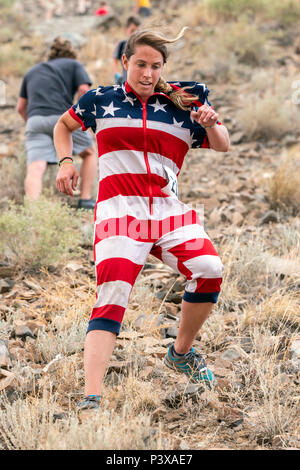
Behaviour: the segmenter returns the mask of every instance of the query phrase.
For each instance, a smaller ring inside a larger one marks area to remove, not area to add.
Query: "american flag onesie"
[[[206,302],[217,303],[222,279],[222,263],[203,227],[196,211],[177,198],[177,178],[189,148],[209,148],[209,143],[205,129],[191,118],[190,112],[177,108],[167,94],[159,92],[153,94],[144,103],[126,82],[121,86],[100,87],[89,91],[81,97],[78,103],[70,108],[69,113],[81,126],[84,132],[90,127],[96,135],[99,161],[99,187],[95,211],[94,254],[97,284],[97,298],[89,321],[88,330],[106,330],[119,334],[121,324],[135,280],[141,271],[150,253],[186,277],[187,281],[183,298],[186,302],[201,303]],[[198,97],[195,108],[207,102],[208,90],[205,85],[193,82],[169,82],[173,89],[190,87],[188,91]]]

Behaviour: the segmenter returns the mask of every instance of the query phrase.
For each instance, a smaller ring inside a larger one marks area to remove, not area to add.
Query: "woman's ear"
[[[123,53],[122,58],[123,65],[126,71],[128,71],[128,63],[129,61],[126,55],[124,54]]]

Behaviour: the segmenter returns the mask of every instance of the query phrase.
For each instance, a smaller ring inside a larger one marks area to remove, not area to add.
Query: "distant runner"
[[[25,181],[25,194],[32,199],[37,199],[42,191],[43,177],[48,164],[57,164],[58,161],[53,141],[53,129],[60,116],[72,105],[74,96],[77,92],[78,99],[90,89],[91,81],[83,66],[76,59],[76,54],[70,42],[57,37],[52,44],[47,61],[33,66],[26,74],[23,80],[17,105],[17,110],[26,123],[26,141],[27,169]],[[81,156],[83,160],[81,168],[81,193],[78,208],[93,209],[96,202],[91,198],[93,185],[97,171],[97,161],[92,139],[89,134],[78,130],[73,135],[73,153]]]
[[[125,50],[127,39],[137,30],[141,24],[140,19],[131,15],[127,20],[125,33],[128,38],[120,41],[119,41],[115,49],[113,56],[113,61],[112,66],[114,77],[115,83],[120,85],[124,81],[126,80],[127,76],[127,72],[124,67],[122,58]],[[120,69],[122,69],[122,73],[120,73]]]
[[[139,16],[143,17],[147,17],[151,16],[152,12],[151,11],[151,5],[150,0],[136,0],[135,11]]]

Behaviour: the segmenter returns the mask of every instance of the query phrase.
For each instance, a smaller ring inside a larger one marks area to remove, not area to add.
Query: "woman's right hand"
[[[76,190],[79,175],[75,167],[72,163],[65,163],[67,164],[62,164],[57,175],[56,180],[56,187],[60,192],[73,197],[73,191]]]

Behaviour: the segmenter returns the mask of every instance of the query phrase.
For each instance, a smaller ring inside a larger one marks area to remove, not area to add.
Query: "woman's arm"
[[[58,121],[54,129],[54,143],[58,159],[61,160],[65,157],[72,156],[72,132],[73,132],[81,127],[77,121],[71,117],[69,113],[65,112]],[[65,160],[66,163],[62,163],[59,169],[56,180],[56,186],[59,191],[73,197],[73,192],[76,188],[79,176],[77,171],[71,160]]]
[[[211,148],[217,151],[223,152],[227,152],[230,147],[230,142],[229,135],[227,129],[224,125],[220,125],[216,124],[218,120],[218,115],[211,107],[207,105],[203,105],[196,111],[191,111],[191,117],[202,126],[206,129],[207,135],[209,142]]]

